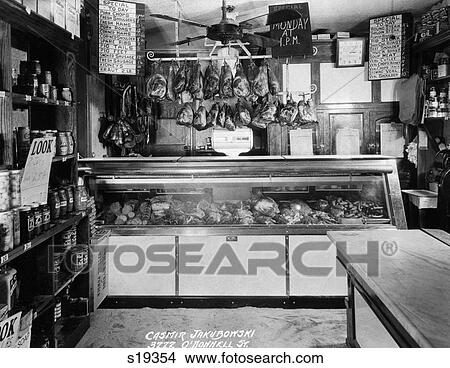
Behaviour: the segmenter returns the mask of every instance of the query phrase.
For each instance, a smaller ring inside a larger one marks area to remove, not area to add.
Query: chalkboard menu
[[[395,15],[377,18],[370,20],[369,64],[369,80],[376,80],[395,79],[409,77],[409,48],[407,43],[412,33],[411,16],[408,14]]]
[[[142,75],[145,70],[145,5],[121,1],[105,0],[99,0],[99,73],[104,74],[127,75]]]
[[[280,41],[279,46],[272,47],[272,57],[284,57],[310,55],[313,54],[310,16],[308,3],[299,3],[297,4],[292,4],[269,6],[269,13],[287,9],[295,9],[300,15],[299,19],[290,20],[271,25],[271,38],[277,39]]]

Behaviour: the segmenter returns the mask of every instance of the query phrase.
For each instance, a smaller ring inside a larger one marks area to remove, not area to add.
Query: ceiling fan
[[[271,13],[259,15],[244,21],[237,22],[232,16],[235,10],[234,6],[227,5],[226,0],[222,0],[222,20],[217,24],[211,25],[207,25],[194,21],[161,14],[150,14],[150,16],[175,22],[182,23],[203,28],[206,28],[206,35],[191,37],[169,44],[173,46],[176,45],[188,44],[194,41],[207,38],[214,41],[219,41],[226,45],[233,41],[239,41],[265,48],[275,46],[279,44],[279,40],[256,34],[244,31],[250,31],[253,27],[250,22],[256,19],[267,16],[268,18],[266,25],[271,25],[289,20],[297,19],[301,17],[298,11],[291,9],[286,9]]]

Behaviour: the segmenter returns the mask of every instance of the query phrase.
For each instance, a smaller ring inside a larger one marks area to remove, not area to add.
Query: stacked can
[[[61,318],[62,314],[62,304],[61,299],[57,298],[56,301],[55,307],[55,311],[54,320],[55,322]]]
[[[2,171],[0,174],[0,253],[6,253],[13,249],[14,249],[13,222],[12,213],[10,210],[10,196],[9,171]]]
[[[9,172],[10,184],[10,207],[13,208],[17,208],[21,206],[21,189],[20,185],[21,185],[22,172],[19,170],[14,170]]]
[[[96,226],[96,219],[97,215],[95,203],[95,198],[93,197],[89,197],[88,202],[88,209],[90,209],[89,220],[90,227],[90,231],[91,237],[94,237],[95,236],[97,231]]]

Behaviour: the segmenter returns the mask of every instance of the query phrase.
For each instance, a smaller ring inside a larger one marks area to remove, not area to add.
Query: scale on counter
[[[223,153],[229,156],[239,156],[239,154],[249,152],[253,147],[253,131],[249,128],[238,128],[234,131],[230,131],[226,129],[218,128],[214,128],[212,136],[212,143],[213,149],[217,152]]]

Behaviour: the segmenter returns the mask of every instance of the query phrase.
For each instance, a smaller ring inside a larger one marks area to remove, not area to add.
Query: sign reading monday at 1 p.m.
[[[295,56],[312,55],[313,51],[312,45],[311,26],[309,7],[308,3],[300,3],[296,4],[292,4],[269,6],[269,13],[287,9],[291,9],[296,10],[299,14],[299,18],[297,19],[283,21],[271,26],[271,38],[279,40],[279,45],[272,48],[272,53],[273,57],[286,57]]]

